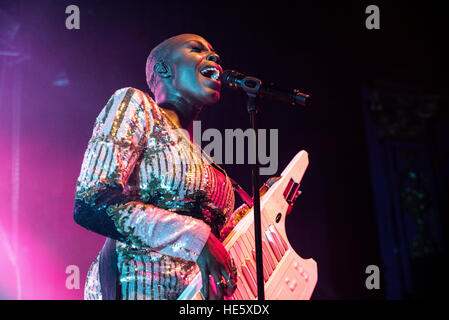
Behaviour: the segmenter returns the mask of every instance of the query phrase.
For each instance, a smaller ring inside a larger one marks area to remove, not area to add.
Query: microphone
[[[289,89],[278,86],[271,82],[265,83],[254,77],[247,76],[234,70],[225,70],[221,77],[221,83],[230,88],[243,90],[248,93],[259,97],[272,99],[287,103],[296,106],[298,105],[303,106],[309,106],[311,102],[311,96],[301,92],[297,89]]]

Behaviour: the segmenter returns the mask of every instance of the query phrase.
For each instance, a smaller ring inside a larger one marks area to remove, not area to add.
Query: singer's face
[[[179,95],[194,104],[205,105],[217,103],[220,98],[220,91],[221,87],[220,78],[222,70],[219,57],[208,42],[200,36],[187,34],[177,37],[174,41],[173,49],[167,61],[171,68],[172,74],[172,85],[174,90],[178,91]]]

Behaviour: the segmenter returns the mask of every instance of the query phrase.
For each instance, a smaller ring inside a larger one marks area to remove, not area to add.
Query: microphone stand
[[[243,82],[242,87],[248,95],[247,109],[250,114],[250,124],[255,133],[255,164],[252,165],[252,180],[253,198],[254,208],[253,212],[254,216],[254,226],[255,248],[257,279],[257,284],[258,300],[261,301],[265,300],[264,285],[263,269],[261,225],[260,199],[259,184],[260,173],[259,172],[258,145],[257,117],[256,116],[258,109],[256,101],[257,95],[262,83],[259,79],[252,77],[247,77]]]
[[[250,124],[255,133],[255,157],[256,161],[252,168],[252,177],[254,225],[255,250],[257,278],[257,290],[258,300],[265,300],[264,287],[263,266],[262,243],[261,217],[260,206],[259,178],[258,137],[256,118],[258,108],[256,100],[260,93],[267,97],[271,96],[293,105],[299,104],[304,106],[310,103],[310,96],[295,89],[289,93],[276,87],[270,83],[264,90],[260,90],[263,82],[257,78],[243,75],[233,70],[228,70],[224,72],[227,85],[232,88],[240,87],[248,94],[247,109],[250,114]]]

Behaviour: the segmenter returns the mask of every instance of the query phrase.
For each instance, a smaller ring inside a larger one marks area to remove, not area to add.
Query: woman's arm
[[[146,247],[161,253],[192,261],[196,261],[204,246],[209,236],[210,227],[201,220],[179,214],[144,203],[135,198],[123,194],[123,190],[140,156],[141,152],[146,146],[148,136],[151,132],[154,125],[151,110],[154,105],[141,91],[131,88],[124,88],[115,92],[96,120],[94,131],[85,153],[80,175],[77,182],[74,212],[74,218],[77,223],[87,229],[111,238],[139,247]]]

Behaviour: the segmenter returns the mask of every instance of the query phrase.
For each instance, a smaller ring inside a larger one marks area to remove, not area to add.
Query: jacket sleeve
[[[151,108],[155,107],[153,102],[141,91],[131,88],[124,88],[115,92],[101,112],[96,121],[93,133],[84,156],[82,167],[77,183],[75,196],[74,219],[77,223],[87,229],[113,239],[141,248],[147,248],[165,254],[191,261],[196,261],[209,236],[210,228],[206,223],[201,220],[179,214],[142,202],[137,198],[124,193],[125,186],[139,159],[143,149],[147,147],[147,137],[152,131],[154,125]]]

